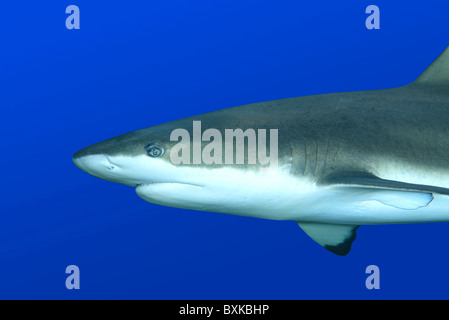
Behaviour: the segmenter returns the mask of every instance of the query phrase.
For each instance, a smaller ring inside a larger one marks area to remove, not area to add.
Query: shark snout
[[[143,170],[139,169],[138,164],[133,157],[125,156],[119,156],[119,157],[112,155],[100,153],[95,153],[87,147],[75,153],[72,157],[73,162],[78,168],[87,173],[98,178],[113,182],[124,184],[130,186],[134,186],[142,184],[146,182],[142,176]]]
[[[80,169],[92,175],[97,176],[101,178],[108,178],[108,172],[114,171],[118,166],[112,162],[108,156],[104,155],[83,155],[82,150],[74,154],[72,158],[73,163]]]

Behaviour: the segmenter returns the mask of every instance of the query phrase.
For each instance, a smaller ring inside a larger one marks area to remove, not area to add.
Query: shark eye
[[[159,145],[156,143],[151,143],[146,146],[146,149],[149,156],[154,157],[158,157],[162,155],[163,155],[164,151],[163,147]]]

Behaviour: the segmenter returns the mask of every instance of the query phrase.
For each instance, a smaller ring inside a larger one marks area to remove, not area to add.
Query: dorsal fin
[[[445,51],[422,73],[414,83],[421,84],[445,84],[449,85],[449,47],[447,47]]]

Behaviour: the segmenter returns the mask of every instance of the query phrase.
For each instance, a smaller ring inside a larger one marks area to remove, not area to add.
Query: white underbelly
[[[442,195],[378,189],[366,187],[319,186],[311,180],[290,176],[288,170],[261,175],[254,172],[247,172],[231,169],[204,170],[196,169],[191,175],[190,183],[157,183],[139,186],[136,193],[147,201],[163,205],[194,210],[207,211],[277,220],[287,220],[341,224],[384,224],[449,221],[449,197]],[[393,174],[384,169],[384,179],[423,184],[418,177],[405,177],[397,172]]]

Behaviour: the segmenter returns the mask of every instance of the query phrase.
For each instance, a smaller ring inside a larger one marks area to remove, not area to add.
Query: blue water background
[[[448,1],[290,1],[242,0],[194,1],[26,1],[2,3],[0,10],[1,201],[0,206],[0,299],[317,299],[338,298],[372,299],[415,298],[449,298],[448,223],[360,227],[351,253],[345,257],[334,256],[309,239],[294,222],[273,221],[164,207],[145,202],[136,195],[133,188],[104,181],[85,174],[72,164],[71,155],[85,146],[127,132],[190,116],[243,104],[312,94],[389,88],[410,83],[449,45]],[[79,266],[81,273],[81,290],[65,289],[65,267],[73,264]],[[381,12],[381,30],[367,30],[365,8],[371,4],[379,5]],[[65,8],[72,4],[79,6],[81,13],[80,30],[67,30]],[[380,290],[367,290],[365,268],[372,263],[380,267]]]

